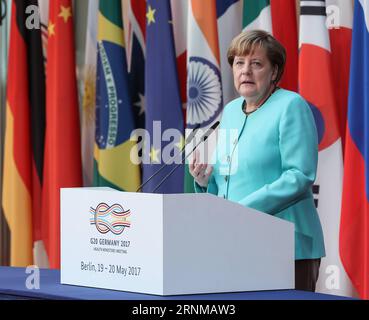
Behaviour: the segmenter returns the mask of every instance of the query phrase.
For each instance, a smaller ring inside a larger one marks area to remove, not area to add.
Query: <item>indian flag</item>
[[[187,135],[192,130],[198,126],[205,129],[211,126],[214,122],[218,120],[223,109],[223,104],[222,85],[220,67],[220,55],[218,35],[217,17],[216,2],[211,0],[193,0],[189,2],[187,29],[188,38],[187,47],[187,102],[186,119]],[[185,180],[185,192],[193,192],[193,180],[186,169]],[[209,147],[206,152],[209,158],[216,142],[209,138]],[[206,154],[203,150],[202,155]]]

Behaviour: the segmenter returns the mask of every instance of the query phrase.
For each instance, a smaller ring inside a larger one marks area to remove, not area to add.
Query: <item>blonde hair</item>
[[[279,82],[283,74],[286,61],[286,51],[282,44],[277,40],[273,36],[267,32],[262,30],[251,30],[242,32],[233,39],[227,52],[227,58],[230,65],[232,68],[234,60],[236,56],[245,56],[253,52],[257,46],[266,49],[266,54],[270,62],[273,67],[277,66],[278,70],[276,78],[274,82],[276,84]]]

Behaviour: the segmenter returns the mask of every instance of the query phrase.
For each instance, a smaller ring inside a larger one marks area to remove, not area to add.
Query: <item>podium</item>
[[[153,194],[121,192],[110,188],[61,188],[61,283],[82,286],[159,295],[172,295],[288,289],[294,289],[294,224],[281,219],[240,205],[210,194]]]

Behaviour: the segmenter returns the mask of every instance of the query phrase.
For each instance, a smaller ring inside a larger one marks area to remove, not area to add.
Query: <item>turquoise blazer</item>
[[[316,173],[318,154],[318,143],[317,132],[313,116],[309,106],[301,96],[296,93],[281,89],[273,93],[261,107],[246,117],[242,109],[243,97],[238,98],[227,104],[223,112],[220,128],[225,130],[219,130],[217,146],[213,157],[214,169],[209,179],[208,188],[203,188],[195,183],[195,192],[208,192],[243,205],[289,221],[295,224],[295,259],[313,259],[325,256],[325,249],[322,229],[315,205],[311,188],[316,177]]]

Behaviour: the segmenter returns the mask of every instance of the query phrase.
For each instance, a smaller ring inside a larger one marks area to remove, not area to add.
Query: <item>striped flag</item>
[[[184,126],[186,122],[187,91],[187,30],[187,21],[189,5],[189,1],[183,1],[171,0],[171,7],[173,22],[173,28],[175,48],[176,54],[178,75],[182,108],[184,120]],[[184,192],[193,192],[193,182],[192,177],[189,173],[188,169],[188,165],[184,164]]]
[[[187,32],[188,36],[187,59],[187,99],[186,122],[187,132],[199,125],[204,129],[209,127],[220,118],[223,108],[223,100],[222,81],[220,65],[221,64],[220,55],[218,30],[216,2],[211,0],[191,0],[189,3]],[[193,187],[193,180],[188,171],[188,166],[186,166],[185,189],[186,192],[194,192]],[[215,145],[213,138],[209,141],[209,145],[203,154],[211,155]]]
[[[46,122],[44,168],[44,180],[42,194],[42,204],[43,224],[45,228],[45,244],[51,268],[60,268],[60,188],[67,187],[80,187],[82,183],[79,110],[78,102],[76,76],[72,8],[71,0],[52,0],[49,5],[48,44],[47,73],[46,116]]]
[[[272,24],[271,9],[270,0],[244,0],[243,17],[243,30],[250,30],[261,29],[271,33],[273,32],[272,28]]]
[[[45,125],[45,78],[40,30],[26,28],[26,7],[30,5],[37,6],[37,0],[13,0],[12,7],[9,55],[8,68],[5,144],[4,148],[3,205],[4,213],[9,226],[11,239],[10,265],[15,266],[26,266],[33,263],[33,242],[41,239],[41,190],[43,170],[43,160]]]
[[[342,213],[340,229],[340,253],[345,269],[362,299],[369,299],[369,181],[369,94],[368,90],[369,84],[369,0],[356,0],[354,10],[354,21],[352,35],[352,46],[349,91],[348,120],[346,139],[343,195],[342,204]]]
[[[143,165],[143,176],[145,181],[154,173],[163,162],[168,164],[163,171],[163,172],[153,179],[145,186],[144,191],[148,192],[152,192],[166,174],[174,168],[176,159],[175,156],[182,147],[184,142],[183,133],[183,115],[179,89],[173,32],[171,9],[169,0],[149,0],[147,3],[146,48],[145,80],[146,100],[146,129],[149,133],[150,141],[145,140],[145,146],[144,155],[150,154],[150,163]],[[179,193],[183,192],[183,180],[184,174],[183,167],[179,166],[178,170],[156,191],[159,193]]]
[[[98,27],[98,50],[96,92],[96,122],[94,178],[94,186],[106,186],[125,191],[135,191],[140,183],[140,176],[139,167],[135,162],[137,161],[136,142],[129,139],[134,128],[134,121],[131,100],[129,94],[126,55],[125,50],[121,4],[121,0],[99,1]]]
[[[242,29],[242,1],[236,0],[216,0],[217,10],[217,23],[219,39],[220,61],[220,65],[222,84],[223,100],[225,105],[232,100],[239,96],[234,87],[233,74],[232,69],[229,65],[227,58],[227,51],[232,39],[240,33]]]
[[[319,145],[317,176],[313,190],[316,204],[323,230],[326,250],[326,257],[322,259],[317,290],[322,292],[346,295],[347,289],[345,275],[338,253],[339,228],[343,170],[342,149],[338,118],[338,113],[333,78],[331,50],[328,30],[326,26],[326,10],[325,1],[301,1],[299,71],[299,86],[301,95],[306,99],[312,110],[318,131]]]
[[[218,119],[223,109],[222,84],[220,70],[220,57],[217,21],[216,2],[209,0],[191,0],[189,8],[188,19],[188,78],[187,98],[188,102],[187,107],[187,128],[193,129],[198,123],[203,127],[208,127]]]
[[[91,186],[93,183],[93,162],[94,158],[93,154],[94,150],[95,132],[95,112],[96,90],[96,73],[97,39],[98,0],[90,0],[88,3],[88,18],[87,23],[85,53],[84,76],[84,90],[82,106],[81,136],[82,158],[82,164],[83,180],[84,186]]]
[[[39,218],[33,221],[33,227],[35,228],[38,223],[41,227],[37,227],[39,228],[41,235],[34,237],[34,244],[33,252],[34,264],[41,268],[48,268],[49,264],[44,242],[42,238],[42,225],[41,209],[38,209]],[[44,66],[44,70],[46,69],[47,53],[48,28],[49,4],[49,0],[38,0],[39,14],[40,15],[41,29],[42,47]],[[41,194],[39,200],[41,203]],[[45,114],[42,116],[45,117]],[[42,129],[45,130],[45,128]],[[43,150],[42,153],[43,156]]]
[[[39,9],[41,26],[42,42],[44,58],[45,58],[45,65],[46,67],[47,49],[48,29],[49,9],[49,0],[38,0]]]
[[[280,82],[280,86],[289,90],[297,91],[298,73],[298,35],[297,28],[296,5],[296,0],[244,0],[243,11],[243,26],[244,30],[262,29],[270,33],[283,44],[286,50],[287,56],[287,60],[283,76]]]

